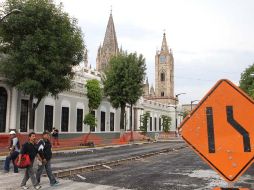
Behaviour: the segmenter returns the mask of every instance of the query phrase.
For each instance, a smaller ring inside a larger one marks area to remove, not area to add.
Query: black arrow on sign
[[[226,106],[227,118],[228,123],[230,123],[234,129],[236,129],[243,137],[244,148],[244,152],[251,152],[250,141],[249,134],[235,119],[234,121],[233,112],[233,106]]]
[[[227,120],[228,123],[238,132],[243,136],[244,152],[251,152],[251,150],[249,134],[234,118],[233,115],[233,106],[226,106]],[[215,153],[215,139],[214,128],[213,115],[213,111],[212,107],[207,107],[206,109],[207,123],[208,141],[209,154],[210,153]]]

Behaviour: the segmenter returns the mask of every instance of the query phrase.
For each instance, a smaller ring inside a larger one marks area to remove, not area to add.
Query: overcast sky
[[[184,92],[187,94],[179,96],[181,103],[190,103],[191,100],[200,100],[205,94],[219,79],[226,78],[237,84],[238,84],[241,72],[254,62],[254,0],[248,0],[150,0],[56,0],[56,3],[63,2],[64,9],[69,15],[78,19],[78,23],[81,27],[84,34],[84,38],[88,51],[88,55],[89,63],[95,68],[98,47],[103,41],[110,12],[110,8],[112,5],[114,22],[119,45],[129,52],[137,52],[143,54],[146,59],[147,69],[147,73],[150,84],[154,84],[154,58],[156,50],[161,47],[163,32],[165,28],[168,45],[173,51],[175,62],[175,93],[180,93]]]

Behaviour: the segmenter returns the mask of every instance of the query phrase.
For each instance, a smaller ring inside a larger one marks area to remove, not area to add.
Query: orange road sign
[[[185,119],[181,124],[182,136],[185,141],[214,169],[225,179],[228,181],[236,181],[239,176],[243,174],[245,170],[249,167],[254,159],[254,101],[236,86],[228,80],[219,80],[216,84],[200,102],[194,110]]]

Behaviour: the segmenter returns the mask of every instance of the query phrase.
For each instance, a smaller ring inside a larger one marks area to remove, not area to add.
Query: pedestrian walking
[[[51,164],[52,152],[51,147],[52,149],[52,146],[49,139],[50,139],[50,133],[46,131],[43,133],[42,139],[38,141],[37,145],[40,158],[40,164],[38,164],[38,168],[36,174],[36,178],[38,182],[39,183],[40,183],[40,179],[44,168],[45,168],[47,175],[49,179],[51,187],[52,186],[56,185],[60,182],[57,181],[52,173]]]
[[[18,162],[18,166],[20,164],[21,160],[21,155],[24,154],[28,154],[31,162],[31,164],[26,168],[24,177],[21,183],[21,188],[24,189],[28,189],[28,186],[27,188],[26,184],[29,179],[30,178],[35,189],[40,189],[41,187],[38,183],[37,178],[36,180],[35,174],[33,169],[33,165],[36,155],[37,157],[38,150],[37,152],[36,141],[36,137],[34,132],[30,132],[32,133],[29,133],[29,141],[23,144],[21,151],[21,153],[18,158],[19,158]]]
[[[6,157],[4,165],[4,172],[7,173],[9,172],[10,168],[10,162],[12,161],[14,169],[14,173],[18,173],[18,168],[15,164],[14,162],[17,157],[18,157],[20,150],[20,143],[18,137],[16,135],[15,131],[10,131],[10,140],[9,151],[9,155]]]
[[[51,135],[52,133],[53,142],[53,146],[55,146],[55,143],[58,147],[59,145],[59,138],[58,140],[59,136],[59,132],[58,129],[54,128],[53,128],[52,132]]]

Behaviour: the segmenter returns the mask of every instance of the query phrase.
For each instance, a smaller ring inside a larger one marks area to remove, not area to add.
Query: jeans
[[[36,180],[34,172],[33,167],[34,160],[31,160],[31,164],[28,168],[27,166],[24,177],[21,183],[21,186],[25,186],[27,181],[29,180],[30,177],[33,185],[34,186],[36,186],[38,183],[38,181]]]
[[[48,177],[50,181],[51,186],[52,185],[55,184],[56,180],[53,174],[52,175],[51,162],[49,159],[46,163],[42,163],[42,165],[38,165],[38,168],[36,174],[36,178],[38,182],[40,182],[40,178],[42,174],[44,168],[44,166]]]
[[[8,172],[9,172],[10,168],[10,162],[12,161],[14,168],[14,173],[18,173],[18,168],[14,163],[15,159],[18,157],[19,153],[20,152],[15,151],[13,152],[8,156],[6,157],[4,166],[4,170]]]

